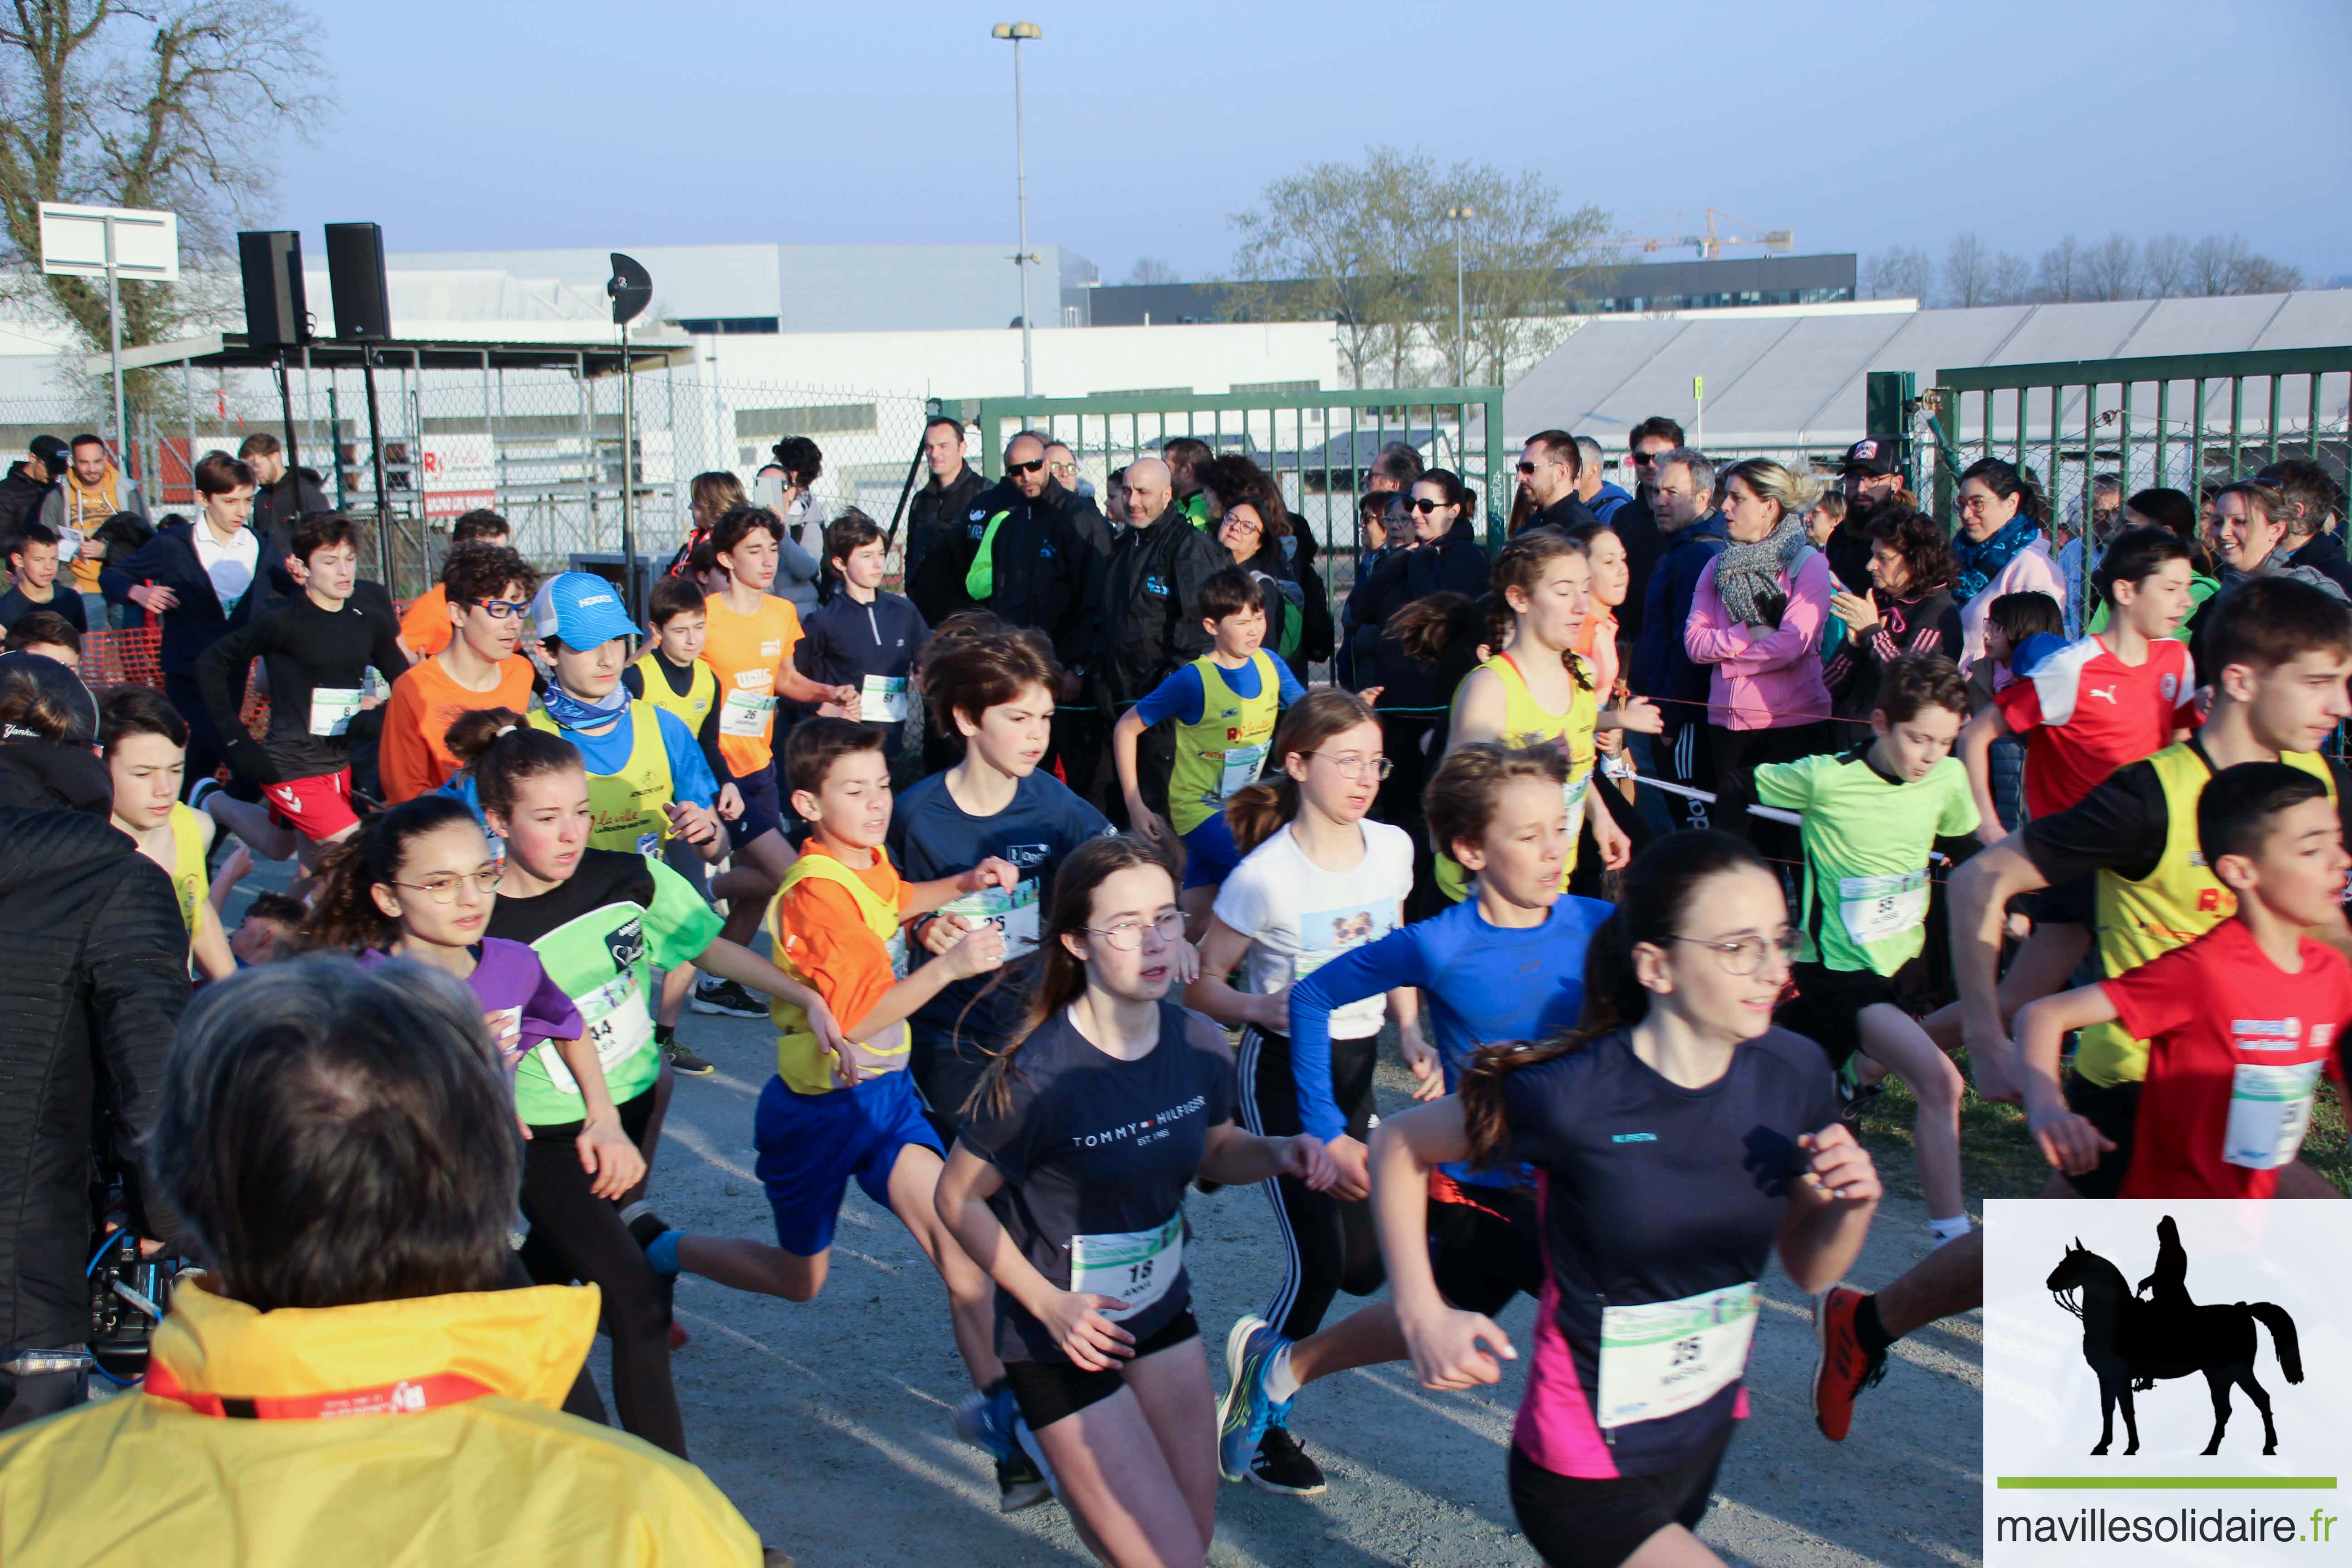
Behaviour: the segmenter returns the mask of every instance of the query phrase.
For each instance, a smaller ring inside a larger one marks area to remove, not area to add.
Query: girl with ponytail
[[[1087,1545],[1106,1563],[1203,1563],[1213,1534],[1216,1480],[1203,1461],[1212,1438],[1209,1372],[1191,1300],[1183,1195],[1193,1180],[1241,1184],[1279,1177],[1320,1190],[1338,1180],[1328,1154],[1312,1136],[1265,1137],[1234,1126],[1234,1062],[1221,1031],[1170,999],[1185,941],[1174,879],[1152,847],[1131,836],[1092,839],[1067,858],[1055,884],[1040,979],[1025,1028],[1001,1049],[975,1091],[933,1198],[940,1217],[997,1284],[997,1349],[1014,1402]],[[1142,1138],[1107,1135],[1102,1129],[1152,1127]]]
[[[1423,1386],[1451,1390],[1496,1382],[1516,1350],[1489,1317],[1446,1302],[1429,1261],[1430,1178],[1447,1161],[1531,1164],[1541,1194],[1549,1321],[1540,1328],[1508,1460],[1511,1495],[1522,1531],[1546,1563],[1613,1568],[1637,1554],[1693,1564],[1716,1561],[1693,1537],[1744,1401],[1743,1373],[1759,1310],[1757,1282],[1772,1252],[1801,1291],[1828,1289],[1857,1258],[1882,1189],[1870,1158],[1838,1122],[1839,1102],[1821,1047],[1770,1024],[1797,942],[1779,880],[1746,844],[1722,833],[1675,833],[1649,847],[1627,871],[1617,910],[1591,938],[1580,1024],[1537,1043],[1484,1047],[1453,1096],[1383,1121],[1372,1142],[1373,1203],[1398,1320]],[[1655,1352],[1662,1328],[1673,1332],[1672,1358]]]

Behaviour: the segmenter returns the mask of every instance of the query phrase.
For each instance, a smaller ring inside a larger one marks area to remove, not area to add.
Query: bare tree
[[[2085,253],[2074,237],[2070,235],[2042,253],[2036,269],[2034,291],[2038,299],[2046,302],[2066,302],[2084,298],[2087,282]]]
[[[1465,163],[1448,169],[1421,210],[1439,244],[1424,247],[1415,268],[1423,323],[1432,340],[1453,345],[1458,337],[1467,344],[1467,361],[1456,374],[1498,386],[1558,343],[1568,331],[1562,314],[1576,299],[1596,293],[1601,276],[1613,271],[1607,216],[1591,205],[1568,212],[1558,189],[1539,172],[1507,174],[1491,165]],[[1458,224],[1465,321],[1456,317],[1454,284],[1455,225],[1442,215],[1464,207],[1473,215]]]
[[[1171,285],[1181,281],[1175,269],[1163,259],[1153,257],[1143,257],[1137,259],[1130,269],[1127,281],[1129,286]]]
[[[1414,313],[1409,257],[1420,242],[1412,231],[1412,194],[1433,183],[1428,159],[1373,148],[1360,166],[1320,162],[1267,185],[1255,208],[1229,218],[1243,240],[1236,256],[1236,310],[1246,318],[1332,321],[1355,387],[1362,388],[1367,370],[1385,358],[1394,363]]]
[[[2260,294],[2289,292],[2302,286],[2301,269],[2257,254],[2249,254],[2243,258],[2232,279],[2231,292],[2241,294]]]
[[[2083,271],[2084,298],[2106,302],[2138,298],[2140,251],[2137,242],[2122,232],[2115,232],[2095,247],[2084,252]]]
[[[2189,292],[2200,297],[2229,294],[2246,258],[2242,242],[2237,236],[2224,237],[2208,235],[2197,241],[2189,253]]]
[[[2180,292],[2189,274],[2189,242],[2178,233],[2167,233],[2150,237],[2141,248],[2141,278],[2148,294],[2160,301]]]
[[[315,52],[315,26],[307,13],[281,0],[11,0],[0,12],[0,262],[20,279],[20,295],[45,300],[95,348],[108,342],[107,298],[102,282],[37,273],[39,205],[44,201],[168,209],[178,216],[184,247],[201,257],[226,258],[233,227],[268,208],[280,133],[310,134],[326,115],[325,68]],[[211,306],[199,289],[130,282],[121,288],[121,336],[126,347],[160,341]]]
[[[1933,265],[1922,249],[1896,246],[1872,257],[1864,271],[1865,292],[1873,299],[1925,299],[1933,282]]]
[[[1970,308],[1992,303],[1992,259],[1979,237],[1971,232],[1957,236],[1948,246],[1942,268],[1945,303],[1960,308]]]
[[[2022,257],[2005,251],[2000,254],[1993,263],[1990,302],[2001,305],[2013,305],[2030,302],[2033,292],[2032,269]]]

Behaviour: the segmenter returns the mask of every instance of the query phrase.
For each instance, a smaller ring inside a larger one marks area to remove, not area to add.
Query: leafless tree
[[[19,296],[43,300],[94,347],[108,342],[107,297],[102,282],[37,273],[39,204],[52,202],[166,209],[177,214],[184,248],[198,259],[226,259],[233,229],[268,208],[281,134],[310,135],[325,119],[327,78],[310,15],[281,0],[9,0],[0,9],[0,265],[19,279]],[[121,331],[125,347],[160,341],[215,304],[197,288],[128,282],[121,289]]]
[[[2203,297],[2231,293],[2246,255],[2242,239],[2235,236],[2225,237],[2209,235],[2197,241],[2189,253],[2189,277],[2190,292]]]
[[[2115,232],[2099,244],[2084,252],[2083,276],[2084,296],[2089,300],[2105,301],[2123,300],[2138,297],[2140,256],[2138,243],[2121,232]]]
[[[1979,237],[1972,232],[1957,236],[1948,246],[1942,269],[1945,303],[1960,308],[1971,308],[1992,303],[1992,259]]]
[[[2005,251],[2000,254],[1993,264],[1990,302],[2002,305],[2013,305],[2031,302],[2033,291],[2032,269],[2022,257]]]
[[[1409,192],[1430,180],[1428,160],[1374,148],[1360,166],[1320,162],[1267,185],[1255,208],[1230,217],[1242,240],[1236,258],[1237,305],[1243,314],[1262,319],[1327,320],[1337,325],[1339,346],[1357,388],[1364,386],[1367,370],[1392,353],[1392,344],[1412,312],[1411,275],[1406,261],[1412,227]]]
[[[1176,284],[1181,281],[1174,268],[1164,260],[1154,257],[1143,257],[1137,259],[1130,269],[1127,281],[1129,286],[1147,286]]]
[[[2077,238],[2070,235],[2042,252],[2036,268],[2035,295],[2044,302],[2069,302],[2084,297],[2086,283],[2086,256]]]
[[[2164,300],[2180,292],[2189,272],[2189,242],[2178,233],[2167,233],[2150,237],[2141,248],[2141,279],[2149,295],[2158,300]]]
[[[1926,299],[1933,280],[1933,264],[1922,249],[1897,246],[1873,256],[1864,271],[1864,285],[1868,297],[1875,299]]]

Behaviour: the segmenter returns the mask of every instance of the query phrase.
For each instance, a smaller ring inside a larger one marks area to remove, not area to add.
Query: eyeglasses
[[[1451,504],[1441,500],[1415,497],[1403,503],[1409,510],[1426,515],[1433,513],[1440,507]]]
[[[481,894],[494,894],[502,881],[504,867],[502,863],[467,874],[447,874],[432,877],[421,883],[394,882],[394,886],[424,892],[436,903],[448,904],[455,901],[461,885],[469,883]]]
[[[1136,952],[1140,945],[1143,932],[1148,929],[1157,933],[1163,943],[1173,943],[1182,939],[1185,927],[1185,917],[1180,910],[1169,910],[1149,922],[1129,921],[1121,921],[1109,928],[1086,928],[1090,933],[1102,936],[1108,947],[1120,952]]]
[[[1651,467],[1657,461],[1657,454],[1637,452],[1631,454],[1631,461],[1637,467]]]
[[[1049,470],[1057,475],[1074,475],[1077,469],[1075,461],[1049,464]]]
[[[1722,942],[1677,935],[1668,937],[1671,941],[1689,942],[1715,952],[1725,973],[1742,977],[1755,975],[1762,966],[1767,952],[1777,952],[1786,963],[1793,963],[1803,948],[1805,939],[1801,931],[1790,930],[1770,938],[1749,936]]]
[[[1959,509],[1963,513],[1974,514],[1989,511],[1995,503],[1995,498],[1988,495],[1963,496],[1959,501]]]
[[[1024,463],[1007,463],[1007,471],[1013,475],[1024,475],[1035,472],[1046,466],[1043,458]]]
[[[484,609],[495,619],[519,618],[530,612],[532,604],[529,601],[477,600],[468,601],[475,606]]]
[[[1223,521],[1223,527],[1237,531],[1254,533],[1262,531],[1262,523],[1256,521],[1241,519],[1228,513]]]
[[[1379,780],[1385,780],[1391,776],[1393,765],[1391,760],[1384,756],[1365,759],[1350,754],[1335,754],[1315,752],[1305,754],[1310,757],[1327,757],[1333,762],[1335,769],[1343,778],[1360,779],[1369,768]]]

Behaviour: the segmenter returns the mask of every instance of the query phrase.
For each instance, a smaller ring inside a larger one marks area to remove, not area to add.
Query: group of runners
[[[2048,553],[2031,483],[2000,462],[1965,475],[1959,560],[1889,486],[1874,441],[1851,455],[1846,515],[1819,544],[1800,477],[1759,458],[1724,472],[1654,430],[1636,514],[1529,517],[1469,593],[1424,595],[1380,630],[1447,698],[1439,720],[1327,686],[1264,646],[1276,587],[1240,562],[1207,575],[1194,598],[1205,646],[1117,720],[1102,799],[1075,793],[1053,766],[1066,671],[1042,632],[971,611],[932,626],[883,584],[887,540],[859,514],[826,529],[824,657],[796,658],[809,627],[772,586],[782,525],[748,505],[712,519],[636,616],[602,578],[536,572],[493,519],[469,519],[434,593],[398,616],[341,516],[304,518],[287,550],[288,594],[212,644],[194,670],[201,717],[139,687],[107,694],[100,731],[118,826],[173,876],[198,975],[322,949],[442,968],[476,992],[525,1137],[514,1280],[597,1284],[619,1425],[683,1458],[671,1295],[680,1273],[800,1302],[819,1297],[849,1182],[898,1218],[938,1270],[970,1386],[954,1427],[991,1455],[1005,1510],[1056,1500],[1107,1563],[1205,1562],[1220,1477],[1292,1495],[1324,1489],[1298,1395],[1336,1371],[1400,1361],[1434,1390],[1496,1383],[1518,1350],[1494,1320],[1521,1292],[1538,1304],[1507,1482],[1528,1540],[1554,1564],[1714,1563],[1695,1534],[1737,1423],[1767,1260],[1816,1299],[1818,1426],[1840,1440],[1897,1337],[1980,1299],[1959,1134],[1963,1047],[1979,1095],[2022,1103],[2058,1196],[2340,1196],[2295,1156],[2352,1002],[2342,896],[2347,778],[2322,749],[2351,709],[2352,607],[2220,537],[2228,570],[2207,603],[2204,541],[2152,519],[2107,539],[2090,574],[2095,634],[2008,637],[2017,561]],[[710,1071],[677,1033],[686,1003],[772,1021],[777,1052],[751,1124],[774,1240],[673,1227],[649,1188],[675,1079]],[[1267,1193],[1286,1265],[1212,1365],[1192,1306],[1186,1193],[1253,1184]],[[1883,1194],[1852,1118],[1883,1075],[1908,1087],[1927,1223],[1916,1265],[1876,1295],[1844,1288]],[[1714,814],[1677,831],[1632,763],[1706,725],[1717,787],[1685,764],[1675,802]],[[1662,626],[1711,683],[1700,715],[1627,689]],[[296,883],[224,931],[219,908],[253,858],[297,861]],[[1379,1113],[1377,1045],[1392,1024],[1414,1104]],[[381,706],[374,803],[352,784],[354,721]],[[200,721],[242,790],[181,777]],[[1618,647],[1636,549],[1651,552],[1646,626]],[[1999,756],[2022,740],[2025,822],[2008,833]],[[242,728],[243,670],[266,668],[268,734]],[[1547,432],[1519,463],[1537,489],[1570,465]],[[1925,1010],[1941,921],[1958,1002]],[[2231,516],[2276,516],[2277,492],[2244,484]],[[1695,574],[1660,553],[1705,521]],[[955,759],[926,777],[918,727]],[[565,1408],[605,1418],[585,1375]],[[2061,989],[2094,949],[2105,979]]]

